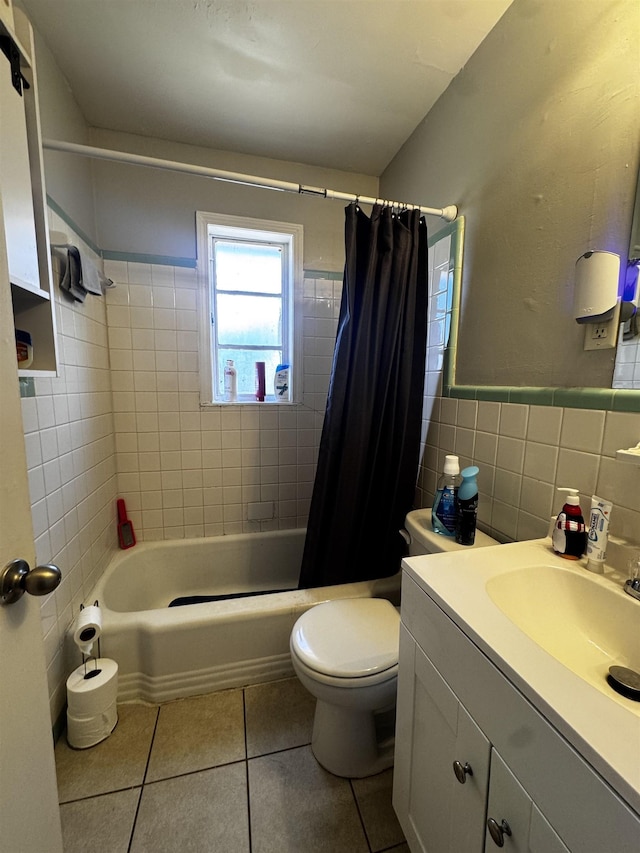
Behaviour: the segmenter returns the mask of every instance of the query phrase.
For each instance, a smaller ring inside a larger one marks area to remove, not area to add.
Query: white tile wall
[[[167,539],[306,526],[332,359],[342,282],[319,273],[304,278],[303,311],[303,402],[292,406],[199,407],[196,272],[190,269],[107,260],[104,271],[118,285],[107,293],[108,334],[111,363],[119,496],[124,497],[139,540]],[[250,521],[248,504],[273,501],[274,518]]]
[[[59,377],[35,380],[36,396],[21,399],[37,561],[57,563],[62,571],[62,581],[57,590],[42,601],[41,610],[48,675],[51,713],[54,721],[64,706],[69,665],[63,654],[64,632],[93,588],[116,547],[115,527],[116,464],[105,303],[103,298],[89,295],[83,304],[69,302],[55,285],[54,290],[59,338]],[[91,256],[91,251],[56,215],[50,212],[50,230],[63,232]]]

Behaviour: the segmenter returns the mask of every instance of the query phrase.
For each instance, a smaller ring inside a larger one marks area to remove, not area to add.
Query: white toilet
[[[291,633],[290,648],[293,667],[301,682],[317,700],[312,739],[312,750],[317,760],[325,769],[338,776],[360,778],[379,773],[393,764],[395,702],[396,698],[400,617],[397,609],[386,599],[355,598],[334,600],[316,605],[299,617]],[[468,548],[457,544],[454,539],[436,534],[431,529],[431,508],[408,513],[405,524],[410,556]],[[473,548],[499,544],[493,539],[477,530]]]

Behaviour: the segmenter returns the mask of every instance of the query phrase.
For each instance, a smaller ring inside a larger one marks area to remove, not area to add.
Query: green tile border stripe
[[[304,269],[304,279],[309,278],[310,279],[315,278],[342,281],[344,276],[343,272],[309,269]]]
[[[101,255],[104,260],[109,260],[133,263],[138,263],[150,265],[167,266],[173,266],[183,268],[196,269],[197,263],[196,258],[127,252],[120,252],[109,250],[102,250]]]
[[[554,401],[553,405],[574,408],[612,409],[613,404],[614,391],[610,389],[603,389],[583,387],[577,387],[573,388],[554,388]],[[640,410],[640,399],[638,407]]]
[[[613,392],[613,403],[611,408],[615,411],[624,412],[640,412],[640,404],[639,400],[640,394],[637,390],[629,389],[615,389]]]
[[[531,405],[585,409],[608,410],[633,413],[640,413],[640,393],[631,389],[603,389],[584,387],[563,388],[547,387],[479,386],[445,384],[441,396],[462,399],[516,403]]]

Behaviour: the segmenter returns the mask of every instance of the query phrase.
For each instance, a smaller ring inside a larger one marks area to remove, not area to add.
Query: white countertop
[[[522,566],[547,566],[586,575],[594,583],[607,585],[622,597],[621,606],[626,618],[638,619],[632,628],[639,647],[632,652],[636,660],[640,651],[640,601],[636,610],[625,605],[628,597],[622,589],[620,575],[595,576],[585,570],[583,563],[562,559],[552,552],[549,538],[460,552],[410,557],[403,560],[403,569],[440,607],[469,638],[636,812],[640,814],[640,703],[621,696],[608,687],[599,689],[573,672],[535,642],[509,619],[492,600],[486,590],[486,583],[493,578]]]

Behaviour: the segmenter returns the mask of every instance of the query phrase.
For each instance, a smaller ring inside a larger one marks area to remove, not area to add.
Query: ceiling
[[[89,126],[208,147],[379,176],[513,0],[238,0],[20,0],[26,12],[50,48]]]

